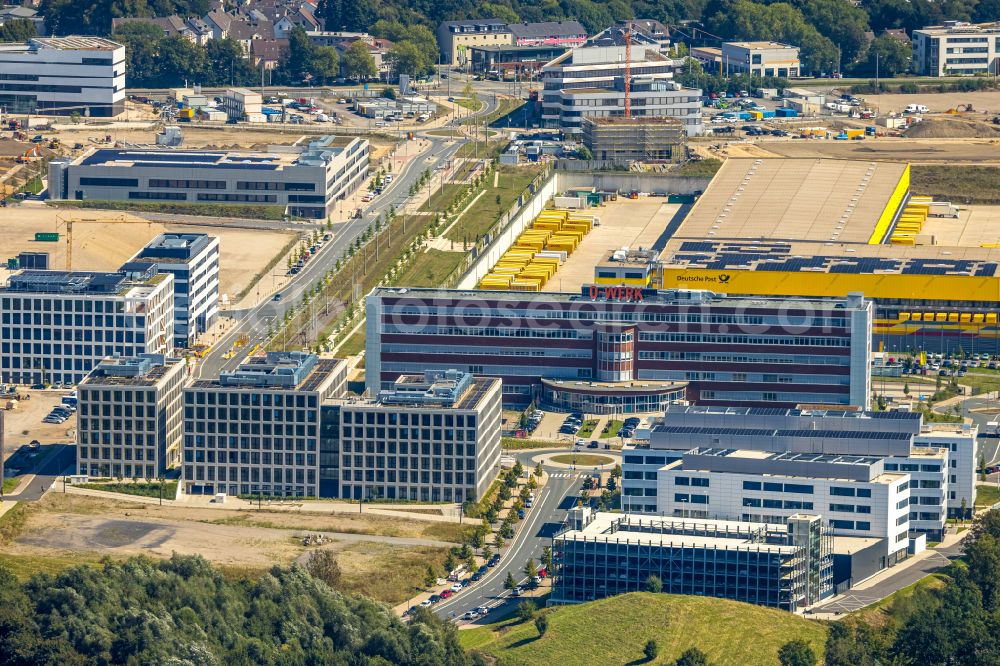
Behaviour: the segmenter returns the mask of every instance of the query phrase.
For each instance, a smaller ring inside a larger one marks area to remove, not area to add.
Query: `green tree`
[[[552,549],[548,546],[544,546],[542,552],[540,560],[542,565],[551,576],[553,565],[553,560]]]
[[[778,655],[781,666],[815,666],[817,662],[817,657],[811,646],[805,641],[801,639],[795,639],[784,644],[779,650]]]
[[[662,592],[663,585],[661,580],[658,576],[652,575],[648,577],[646,583],[646,587],[647,591],[654,593],[658,593]]]
[[[436,584],[438,577],[432,565],[428,563],[423,582],[426,588],[432,587]]]
[[[897,38],[886,35],[873,40],[868,51],[868,66],[866,71],[871,75],[875,74],[877,61],[879,77],[892,77],[909,72],[912,58],[912,52],[909,46]]]
[[[348,46],[343,55],[343,69],[345,77],[356,80],[365,80],[379,76],[376,62],[364,40],[358,39]]]
[[[156,25],[146,23],[137,22],[124,24],[111,37],[126,47],[126,84],[131,87],[136,86],[144,86],[158,81],[161,67],[158,54],[160,42],[166,37],[162,28]]]
[[[524,600],[519,603],[517,609],[517,616],[522,621],[526,621],[532,619],[537,611],[537,605],[532,600]]]
[[[984,482],[987,480],[986,467],[986,463],[984,455],[981,453],[978,461],[978,465],[980,472],[980,481]]]
[[[644,655],[647,661],[652,661],[658,656],[659,650],[657,642],[651,639],[646,642],[643,651]]]
[[[303,28],[296,26],[289,34],[289,46],[278,67],[277,78],[288,83],[325,83],[337,77],[339,70],[339,59],[336,52],[332,47],[318,46],[311,41]]]
[[[392,67],[394,80],[398,80],[400,74],[407,74],[411,76],[421,76],[429,71],[432,63],[418,45],[408,39],[397,43],[391,47],[387,55]]]
[[[205,47],[207,65],[206,70],[206,77],[203,82],[207,85],[229,85],[242,86],[251,85],[259,82],[259,74],[247,58],[240,43],[234,39],[228,37],[209,40]]]
[[[335,553],[331,550],[316,550],[311,553],[305,564],[305,568],[311,576],[326,583],[329,587],[336,589],[340,583],[342,575]]]
[[[169,87],[179,85],[185,80],[192,81],[202,80],[205,74],[207,61],[206,50],[200,46],[179,35],[172,35],[164,38],[159,42],[156,57],[158,68],[157,76],[149,84],[158,87]]]
[[[526,577],[530,579],[538,575],[537,564],[533,558],[529,558],[525,564],[523,570]]]
[[[510,590],[517,586],[517,584],[513,576],[512,572],[508,571],[507,576],[504,582],[504,588]]]
[[[444,563],[445,573],[450,575],[458,566],[458,562],[455,554],[450,550],[449,550]]]
[[[540,637],[544,636],[548,626],[548,620],[546,615],[540,614],[534,618],[534,623],[539,636]]]
[[[708,666],[709,663],[707,657],[703,651],[696,647],[692,647],[687,650],[676,660],[675,665],[678,666]]]
[[[0,28],[0,43],[7,42],[24,42],[37,35],[34,23],[26,19],[15,19],[5,22]]]
[[[581,144],[576,151],[576,157],[581,160],[588,161],[592,161],[594,158],[592,151],[585,145]]]

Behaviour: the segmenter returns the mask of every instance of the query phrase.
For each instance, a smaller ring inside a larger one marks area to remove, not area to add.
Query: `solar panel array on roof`
[[[700,252],[703,251],[714,252],[716,244],[711,242],[690,241],[686,241],[681,244],[680,251]]]

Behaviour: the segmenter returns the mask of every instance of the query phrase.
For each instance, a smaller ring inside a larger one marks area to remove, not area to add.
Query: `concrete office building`
[[[590,413],[648,412],[665,408],[668,403],[682,398],[700,404],[790,407],[802,402],[864,406],[870,398],[871,304],[856,295],[845,300],[803,301],[733,298],[707,291],[584,286],[579,294],[460,290],[378,288],[366,300],[366,377],[371,393],[390,387],[399,375],[454,368],[503,379],[503,403],[521,407],[533,402],[561,409],[574,408]]]
[[[919,75],[930,76],[974,75],[979,74],[1000,74],[1000,22],[974,24],[958,21],[945,21],[942,25],[913,30],[911,38],[913,69]]]
[[[672,405],[652,428],[648,441],[623,448],[623,495],[630,510],[648,513],[725,517],[742,516],[769,521],[790,511],[813,511],[829,521],[837,535],[885,540],[884,555],[905,548],[901,527],[905,521],[911,537],[925,532],[930,540],[941,540],[946,518],[961,511],[961,498],[971,507],[975,500],[976,431],[973,427],[951,424],[939,431],[937,423],[925,426],[919,413],[798,409],[786,410]],[[765,486],[783,481],[811,491],[794,496],[778,496],[779,488]],[[909,480],[906,506],[897,506],[903,499],[885,490],[897,488],[897,475]],[[865,497],[865,509],[847,512],[840,497]],[[668,478],[680,475],[686,480],[672,485]],[[755,495],[748,490],[764,490],[764,495]],[[690,472],[703,472],[696,481]]]
[[[375,399],[339,400],[324,405],[324,423],[333,422],[328,432],[332,441],[321,445],[325,450],[335,446],[340,452],[340,487],[337,496],[349,499],[371,498],[458,502],[482,498],[497,475],[500,460],[501,380],[487,377],[474,377],[469,373],[450,370],[443,372],[429,371],[421,375],[404,375],[396,381],[393,389],[380,391]]]
[[[165,233],[159,235],[138,252],[133,261],[155,263],[157,272],[173,274],[174,278],[174,346],[179,348],[190,347],[199,335],[209,329],[218,318],[219,284],[219,238],[201,233]]]
[[[124,112],[126,55],[124,46],[110,40],[90,36],[34,38],[23,44],[0,44],[0,106],[6,113],[21,114],[70,115],[74,112],[86,117],[115,117]]]
[[[441,55],[441,63],[464,67],[470,62],[469,49],[476,46],[507,45],[512,44],[512,33],[506,21],[499,19],[471,19],[473,20],[447,21],[440,24],[437,31],[437,39]]]
[[[232,203],[283,206],[289,215],[313,219],[325,219],[335,213],[336,202],[345,198],[363,184],[369,168],[369,141],[360,138],[327,136],[300,146],[271,146],[268,153],[244,153],[205,150],[97,149],[71,160],[55,160],[49,163],[50,197],[57,200],[118,200],[180,202],[217,204]]]
[[[222,373],[218,379],[197,381],[184,390],[183,485],[187,494],[211,494],[313,497],[320,495],[321,454],[320,439],[320,406],[325,399],[343,396],[346,385],[346,362],[339,359],[320,359],[315,355],[299,352],[270,352],[264,357],[252,357],[232,372]]]
[[[77,384],[103,359],[110,356],[134,357],[143,354],[166,354],[173,348],[173,275],[156,272],[154,266],[146,265],[140,270],[112,272],[25,271],[11,275],[6,286],[0,287],[0,382],[23,384],[50,383]]]
[[[168,469],[179,464],[183,430],[182,405],[182,389],[188,378],[186,365],[182,359],[155,354],[145,354],[135,357],[113,357],[102,360],[80,384],[78,389],[77,468],[79,474],[97,477],[162,478]]]
[[[570,135],[582,137],[582,119],[589,117],[620,116],[624,114],[624,83],[626,48],[622,46],[586,46],[571,50],[543,67],[542,119],[545,127],[560,129]],[[684,88],[672,81],[676,63],[658,51],[656,46],[633,45],[631,68],[632,83],[630,96],[632,115],[638,117],[670,117],[680,120],[689,136],[703,133],[700,90]]]
[[[799,57],[799,48],[785,44],[767,41],[750,41],[746,42],[723,42],[721,49],[721,64],[725,75],[746,74],[758,77],[796,77],[800,75],[801,65]]]
[[[637,161],[678,162],[686,158],[687,133],[682,122],[675,118],[642,116],[630,118],[619,116],[585,117],[582,124],[584,142],[596,161],[626,166]]]
[[[833,595],[832,538],[817,516],[802,511],[771,525],[767,523],[655,517],[601,513],[593,514],[589,508],[576,508],[569,512],[568,529],[553,536],[552,551],[560,554],[553,580],[552,601],[556,603],[579,603],[623,593],[646,590],[650,575],[661,579],[664,593],[719,597],[793,611]]]

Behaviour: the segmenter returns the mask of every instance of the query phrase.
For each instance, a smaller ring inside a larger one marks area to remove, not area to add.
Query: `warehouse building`
[[[124,112],[126,53],[123,44],[96,37],[73,37],[59,37],[33,38],[26,43],[0,44],[0,107],[5,113],[20,114],[69,115],[76,113],[85,117],[115,117]]]
[[[682,397],[697,403],[789,407],[802,402],[864,406],[870,397],[870,303],[857,296],[838,301],[790,301],[733,298],[707,291],[646,289],[590,285],[577,294],[386,288],[375,289],[366,300],[366,377],[371,393],[390,387],[399,375],[454,368],[503,380],[503,404],[526,406],[533,401],[559,409],[580,409],[589,413],[640,412],[657,410]]]
[[[106,273],[26,270],[11,276],[6,286],[0,287],[0,382],[19,384],[77,384],[103,359],[110,356],[135,357],[144,354],[168,354],[172,348],[174,319],[173,276],[168,273],[157,273],[154,266],[146,264],[137,270]]]
[[[591,512],[589,508],[571,509],[568,528],[552,537],[552,552],[560,554],[553,581],[552,601],[556,603],[579,603],[630,592],[647,591],[651,575],[661,579],[663,593],[706,596],[730,599],[794,612],[833,595],[832,538],[817,516],[802,511],[776,523],[652,517]]]
[[[997,75],[1000,71],[1000,22],[972,24],[960,21],[945,21],[942,25],[913,30],[911,38],[913,67],[916,74],[924,76],[942,76],[988,74]]]
[[[499,378],[474,377],[468,372],[449,371],[428,371],[421,375],[403,375],[397,379],[392,389],[381,390],[375,399],[330,400],[323,406],[324,436],[321,449],[340,451],[338,497],[349,499],[379,499],[462,503],[484,497],[498,470],[500,461],[501,387]]]
[[[560,130],[577,138],[582,137],[582,119],[590,117],[620,116],[624,114],[624,78],[626,67],[626,46],[584,46],[572,50],[543,66],[542,118],[544,126]],[[637,45],[632,48],[631,70],[632,82],[630,95],[633,115],[640,117],[671,117],[681,122],[689,136],[703,134],[700,90],[683,88],[672,80],[674,71],[680,64],[662,54],[656,46]]]
[[[850,293],[861,293],[874,302],[873,346],[886,352],[956,352],[1000,354],[1000,249],[994,247],[1000,225],[949,204],[911,193],[909,164],[855,160],[790,158],[756,159],[729,158],[645,271],[647,285],[658,288],[707,288],[735,295],[766,297],[843,298]],[[606,286],[623,284],[615,274],[616,261],[605,261],[595,266],[595,283]]]
[[[135,357],[113,357],[102,360],[78,387],[77,464],[78,474],[97,477],[136,478],[155,479],[163,477],[167,470],[179,464],[183,436],[182,389],[188,378],[186,365],[183,359],[166,357],[158,354],[145,354]]]
[[[595,161],[627,166],[633,162],[679,162],[686,157],[687,134],[683,124],[675,118],[657,117],[633,117],[610,116],[585,118],[583,122],[583,142],[591,152]]]
[[[216,379],[197,381],[184,390],[183,485],[187,494],[218,494],[281,497],[317,497],[321,495],[321,474],[325,451],[320,446],[321,403],[326,399],[343,396],[346,389],[347,363],[339,359],[320,359],[314,355],[301,352],[269,352],[264,356],[252,357],[232,372],[223,373]],[[336,465],[336,460],[326,455],[330,465]]]
[[[159,235],[138,252],[133,262],[155,262],[157,272],[171,273],[174,278],[174,347],[181,348],[188,347],[195,343],[197,337],[213,326],[218,317],[219,285],[219,238],[201,233],[165,233]]]
[[[229,203],[282,206],[289,215],[313,219],[325,219],[334,214],[337,201],[345,198],[363,184],[369,168],[369,141],[360,138],[327,136],[302,146],[273,146],[268,153],[244,153],[205,150],[97,149],[71,160],[53,160],[49,165],[50,198],[60,200],[121,200],[150,202],[222,204]]]

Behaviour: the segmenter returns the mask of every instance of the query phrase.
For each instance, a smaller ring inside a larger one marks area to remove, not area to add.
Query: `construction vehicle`
[[[36,144],[26,150],[22,155],[17,156],[16,161],[17,163],[24,164],[29,163],[31,160],[39,157],[39,150],[37,144]]]
[[[48,146],[48,148],[52,149],[56,149],[60,147],[61,143],[59,139],[57,138],[53,138],[49,141]]]

